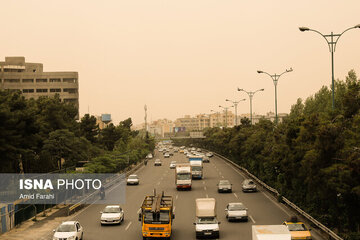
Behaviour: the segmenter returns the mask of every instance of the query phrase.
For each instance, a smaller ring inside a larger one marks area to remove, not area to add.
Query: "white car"
[[[176,161],[172,161],[170,164],[170,169],[175,169],[176,167]]]
[[[207,155],[205,156],[209,157],[213,157],[213,153],[211,152],[209,152],[205,154]]]
[[[239,203],[229,203],[226,208],[225,211],[226,217],[228,221],[239,221],[241,220],[248,221],[248,210],[242,203],[238,202]]]
[[[150,153],[145,157],[148,159],[152,159],[153,157],[154,156]]]
[[[61,240],[65,239],[70,240],[82,240],[83,238],[83,228],[78,221],[67,221],[62,223],[57,227],[59,228],[52,230],[54,231],[53,240]]]
[[[165,153],[164,156],[164,158],[169,158],[170,156],[170,154],[169,153]]]
[[[127,181],[127,185],[138,185],[139,183],[139,177],[137,175],[133,174],[134,175],[129,175]]]
[[[109,205],[111,206],[106,206],[105,209],[101,212],[101,217],[100,221],[101,225],[106,224],[119,224],[124,221],[124,212],[122,208],[118,205]]]

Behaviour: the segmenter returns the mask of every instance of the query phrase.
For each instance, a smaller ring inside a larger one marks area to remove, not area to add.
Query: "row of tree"
[[[122,121],[116,126],[111,123],[101,131],[96,123],[96,118],[87,114],[79,121],[76,120],[78,111],[74,105],[62,102],[57,94],[53,97],[41,97],[37,99],[25,99],[19,91],[2,90],[0,94],[0,173],[17,173],[21,172],[30,173],[49,172],[75,166],[79,163],[88,162],[89,172],[116,172],[139,160],[154,149],[154,141],[148,135],[141,137],[138,132],[131,130],[132,123],[131,118]],[[106,168],[104,160],[111,156],[116,164],[109,164]],[[126,162],[120,155],[127,151]]]
[[[331,99],[331,91],[325,86],[304,102],[300,98],[292,107],[289,116],[281,123],[277,125],[270,121],[263,119],[255,125],[251,125],[249,119],[242,119],[242,125],[232,128],[215,128],[207,129],[205,133],[206,140],[191,140],[193,144],[209,149],[226,156],[247,169],[269,185],[276,188],[280,193],[327,226],[332,228],[348,239],[359,239],[360,207],[360,82],[354,71],[350,71],[345,81],[336,81],[335,90],[335,102],[336,110],[332,110]]]

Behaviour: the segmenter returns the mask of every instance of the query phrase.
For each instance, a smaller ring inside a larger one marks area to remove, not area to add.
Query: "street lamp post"
[[[331,51],[331,55],[332,75],[332,107],[333,111],[335,108],[334,91],[334,54],[336,47],[336,45],[340,37],[346,32],[352,29],[359,28],[360,28],[360,24],[356,25],[345,30],[340,34],[334,34],[332,31],[330,35],[325,35],[316,30],[311,29],[307,27],[299,27],[299,30],[302,32],[308,31],[312,31],[317,33],[321,35],[326,41],[328,45],[329,49],[330,53]]]
[[[278,120],[277,107],[277,87],[278,79],[284,74],[290,72],[294,71],[293,70],[291,67],[290,69],[286,69],[285,72],[284,72],[279,75],[276,74],[272,75],[266,72],[260,70],[256,71],[260,74],[263,73],[271,77],[273,81],[275,88],[275,123],[278,124]]]
[[[255,93],[260,91],[264,91],[264,89],[259,89],[255,91],[247,91],[243,89],[238,88],[238,91],[242,91],[248,94],[250,101],[250,116],[251,124],[253,124],[252,109],[252,100]]]
[[[234,101],[227,99],[225,100],[228,101],[234,104],[235,112],[235,126],[239,125],[238,124],[237,111],[237,109],[238,103],[242,101],[244,101],[247,99],[242,99],[238,101]]]
[[[227,116],[227,112],[229,108],[234,107],[232,106],[228,107],[224,107],[220,105],[219,106],[219,107],[224,109],[225,111],[225,128],[227,128],[228,119]]]

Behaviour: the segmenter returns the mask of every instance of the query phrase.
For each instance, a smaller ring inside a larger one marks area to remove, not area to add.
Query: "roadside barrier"
[[[343,238],[342,238],[311,216],[300,208],[286,198],[282,196],[280,196],[280,193],[275,189],[269,186],[265,183],[263,182],[245,168],[235,163],[229,159],[219,154],[215,153],[214,154],[214,155],[222,159],[238,169],[242,170],[244,172],[253,179],[264,188],[281,200],[304,217],[314,225],[320,229],[332,239],[339,240],[343,240]]]

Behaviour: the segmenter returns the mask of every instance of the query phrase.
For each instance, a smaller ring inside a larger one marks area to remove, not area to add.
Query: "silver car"
[[[229,203],[226,208],[225,211],[226,217],[228,221],[239,221],[241,220],[248,221],[248,209],[240,202],[236,202],[238,203]]]
[[[78,221],[67,221],[62,223],[57,227],[59,228],[52,230],[54,231],[53,240],[71,239],[75,239],[82,240],[83,238],[83,228]]]
[[[100,221],[101,225],[108,224],[119,224],[124,221],[124,212],[122,208],[118,205],[113,205],[109,206],[106,206],[105,208],[101,213]]]
[[[257,191],[257,187],[253,180],[249,179],[245,179],[242,184],[242,191],[245,192],[255,192]]]
[[[127,185],[138,185],[139,183],[139,177],[137,175],[133,174],[134,175],[129,175],[128,179],[127,180]]]
[[[231,194],[232,190],[232,184],[227,180],[220,180],[218,184],[217,183],[218,189],[218,191],[219,193],[224,192],[230,192]]]

